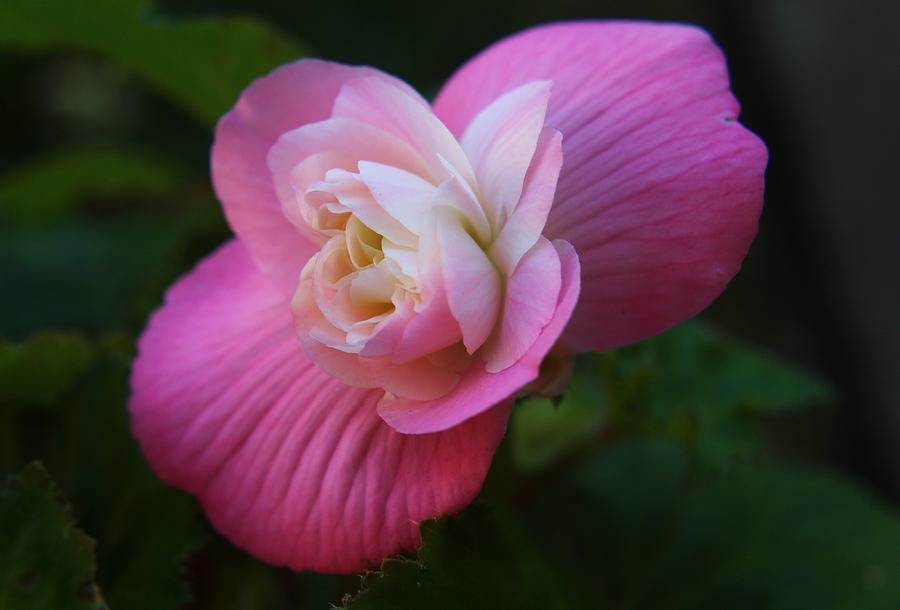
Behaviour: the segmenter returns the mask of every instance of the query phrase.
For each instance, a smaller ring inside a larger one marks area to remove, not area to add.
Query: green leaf
[[[536,471],[567,455],[608,438],[651,435],[680,440],[720,465],[729,465],[737,459],[758,455],[765,446],[761,432],[765,417],[830,400],[832,391],[819,380],[776,357],[749,347],[718,332],[705,323],[692,320],[656,337],[627,348],[577,356],[572,380],[561,400],[555,403],[543,398],[529,398],[519,403],[512,415],[510,446],[513,463],[524,472]]]
[[[604,405],[605,397],[592,361],[588,358],[579,358],[575,364],[571,381],[561,400],[557,401],[539,397],[527,398],[518,404],[512,414],[510,437],[510,452],[515,465],[523,471],[534,471],[544,467],[596,436],[603,426],[606,412]]]
[[[198,19],[187,21],[167,21],[154,14],[152,6],[146,0],[92,0],[88,2],[73,2],[66,0],[4,0],[0,5],[0,46],[16,49],[38,51],[64,49],[75,49],[99,54],[141,77],[210,125],[236,101],[239,94],[251,81],[279,65],[303,55],[301,49],[285,37],[250,19]]]
[[[90,342],[80,334],[41,332],[20,343],[0,341],[0,402],[21,403],[47,407],[54,404],[65,394],[70,391],[75,382],[84,374],[94,359],[96,352]]]
[[[461,515],[422,523],[421,528],[423,541],[418,560],[389,559],[384,562],[380,571],[369,573],[363,578],[363,590],[352,599],[346,601],[344,608],[351,610],[399,610],[426,608],[433,610],[525,609],[530,608],[545,610],[579,608],[570,595],[570,589],[559,580],[555,569],[532,544],[527,532],[517,527],[510,518],[499,518],[484,506],[474,506]]]
[[[578,559],[566,567],[581,577],[584,595],[600,608],[626,608],[630,610],[720,608],[732,610],[794,610],[801,607],[819,610],[886,610],[900,607],[900,519],[844,481],[815,472],[744,467],[723,476],[720,472],[696,467],[688,451],[673,444],[647,441],[620,445],[595,459],[575,475],[575,487],[548,495],[549,500],[536,511],[534,531],[542,531],[552,551],[559,559]]]
[[[78,504],[80,522],[101,541],[98,550],[98,580],[111,607],[133,610],[174,610],[182,607],[192,598],[184,578],[184,562],[207,538],[208,532],[196,503],[189,495],[163,485],[150,470],[130,432],[127,409],[129,364],[133,355],[133,342],[109,340],[105,346],[104,356],[80,385],[68,410],[64,412],[48,436],[50,445],[40,449],[47,463]]]
[[[720,333],[707,324],[692,320],[650,340],[615,352],[616,366],[627,375],[646,378],[645,395],[654,411],[663,414],[681,410],[702,409],[739,409],[754,413],[775,412],[830,399],[831,391],[822,382],[775,356],[745,345]]]
[[[134,338],[112,333],[95,341],[96,361],[67,396],[64,409],[0,409],[0,434],[10,438],[0,438],[0,464],[18,464],[39,458],[48,466],[78,508],[79,523],[101,541],[97,550],[98,580],[111,607],[133,610],[175,610],[190,602],[191,595],[183,576],[185,560],[207,539],[208,531],[193,498],[161,483],[149,468],[130,432],[127,408],[129,365],[133,357]]]
[[[716,331],[704,323],[693,321],[677,327],[651,340],[613,352],[596,356],[599,369],[605,377],[616,413],[613,417],[624,428],[644,433],[651,432],[687,441],[705,456],[723,464],[758,453],[763,445],[760,430],[763,417],[830,400],[832,392],[822,382],[773,355],[748,347]]]
[[[87,197],[109,197],[117,195],[138,194],[143,197],[170,192],[181,184],[182,178],[176,169],[154,157],[143,153],[103,150],[78,150],[58,153],[39,159],[31,160],[20,167],[0,176],[0,210],[5,216],[21,221],[34,221],[43,220],[60,215]]]
[[[21,474],[7,476],[0,486],[0,608],[20,610],[72,609],[99,610],[107,608],[94,581],[94,541],[76,527],[67,504],[42,466],[33,462]]]
[[[78,329],[93,334],[143,325],[150,310],[160,304],[162,291],[175,277],[228,236],[221,216],[217,212],[210,222],[209,214],[214,208],[198,207],[173,217],[134,211],[125,217],[105,218],[96,222],[72,219],[61,220],[44,225],[22,225],[0,224],[0,257],[6,264],[0,266],[0,284],[16,296],[16,300],[0,299],[0,335],[18,335],[49,327]]]

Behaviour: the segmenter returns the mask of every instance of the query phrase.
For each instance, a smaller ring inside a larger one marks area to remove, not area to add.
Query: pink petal
[[[445,395],[458,383],[459,376],[456,372],[434,365],[425,358],[412,359],[401,363],[395,362],[390,358],[360,358],[355,354],[335,349],[335,345],[339,344],[344,340],[332,324],[340,321],[334,318],[326,319],[328,304],[317,301],[313,283],[313,276],[304,272],[291,305],[294,316],[294,327],[305,352],[319,367],[345,384],[361,388],[383,389],[402,397],[417,400],[429,400]],[[323,336],[324,332],[335,336]]]
[[[355,572],[375,565],[382,557],[419,545],[417,522],[463,508],[477,494],[505,426],[509,404],[492,409],[460,426],[438,434],[410,436],[398,434],[378,417],[375,404],[382,392],[345,387],[312,364],[297,347],[285,298],[257,271],[245,247],[233,241],[217,251],[173,287],[141,338],[132,376],[131,427],[155,471],[165,481],[197,495],[214,525],[234,543],[270,563],[326,572]]]
[[[402,363],[418,358],[424,357],[457,343],[462,339],[460,328],[449,307],[444,286],[439,284],[423,302],[420,309],[408,322],[403,330],[403,335],[400,341],[395,347],[391,357],[395,362]]]
[[[323,180],[328,170],[342,169],[352,173],[357,171],[360,161],[367,160],[404,168],[413,172],[426,172],[427,168],[423,160],[409,144],[385,131],[359,121],[337,118],[304,125],[282,135],[269,151],[267,161],[271,177],[285,214],[297,226],[303,228],[306,222],[301,214],[299,198],[316,182]]]
[[[513,365],[529,350],[544,328],[555,315],[561,280],[560,257],[550,242],[545,237],[541,239],[528,251],[507,281],[501,321],[482,351],[487,373],[496,373]]]
[[[551,85],[549,81],[536,81],[509,91],[492,102],[471,121],[461,139],[461,144],[474,168],[483,200],[491,211],[491,219],[496,226],[503,222],[518,201],[522,191],[525,175],[531,163],[544,121]]]
[[[390,133],[411,145],[429,165],[431,173],[422,176],[437,185],[447,177],[447,172],[440,160],[444,158],[472,184],[474,176],[469,161],[456,139],[433,113],[429,105],[419,96],[382,78],[366,78],[349,82],[343,87],[334,104],[333,116],[364,122]]]
[[[689,317],[708,306],[738,270],[755,232],[762,202],[763,176],[767,155],[763,142],[735,121],[739,108],[730,91],[723,55],[704,31],[690,26],[619,22],[585,22],[541,26],[505,39],[474,58],[450,79],[435,102],[435,111],[456,135],[461,133],[480,110],[500,94],[538,78],[554,81],[546,123],[562,132],[564,162],[545,235],[569,240],[577,249],[582,267],[582,296],[564,338],[576,349],[603,349],[640,340]]]
[[[250,84],[230,112],[224,115],[218,123],[211,158],[213,182],[229,223],[236,234],[247,246],[254,259],[264,272],[274,277],[286,293],[292,292],[300,269],[317,248],[285,218],[273,187],[266,160],[270,148],[282,134],[305,124],[322,120],[330,116],[334,100],[343,84],[351,79],[377,77],[409,90],[402,82],[371,68],[347,66],[319,60],[304,59],[281,67]]]
[[[397,431],[412,434],[432,433],[453,428],[512,396],[521,388],[538,377],[540,364],[566,326],[579,295],[579,269],[578,257],[573,248],[566,242],[558,240],[554,243],[561,265],[561,285],[555,311],[552,318],[522,358],[513,365],[498,373],[492,374],[486,371],[481,358],[475,357],[457,386],[447,395],[433,401],[413,401],[386,396],[378,405],[379,415]]]
[[[450,205],[460,211],[471,225],[477,239],[482,243],[489,242],[492,237],[492,230],[483,206],[471,184],[445,160],[440,158],[450,177],[440,184],[435,195],[435,201],[443,205]]]
[[[543,231],[553,202],[557,184],[557,179],[563,162],[561,147],[561,133],[551,128],[543,128],[533,159],[525,177],[521,198],[490,248],[489,255],[505,276],[511,275],[522,256],[537,242]]]

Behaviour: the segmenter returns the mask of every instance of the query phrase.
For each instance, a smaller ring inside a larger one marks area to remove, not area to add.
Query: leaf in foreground
[[[97,554],[99,566],[98,580],[111,607],[132,610],[173,610],[184,607],[192,597],[185,579],[185,561],[208,537],[194,500],[186,494],[165,486],[151,473],[130,432],[126,405],[128,393],[128,365],[132,343],[117,346],[109,345],[105,356],[79,386],[53,437],[54,445],[47,453],[47,462],[78,503],[80,521],[101,541]]]
[[[830,401],[832,391],[815,377],[778,357],[728,337],[703,322],[690,321],[642,343],[604,353],[587,353],[578,357],[571,383],[558,403],[542,398],[527,398],[513,411],[511,429],[512,458],[523,472],[539,469],[585,445],[596,444],[601,434],[614,437],[652,436],[678,440],[720,466],[758,455],[765,447],[762,429],[767,417]]]
[[[41,465],[33,462],[21,474],[7,476],[0,487],[0,607],[19,610],[70,609],[97,610],[106,608],[94,580],[94,541],[76,527],[65,500]]]
[[[510,519],[500,518],[484,506],[473,506],[461,515],[426,522],[421,525],[423,543],[417,560],[388,559],[384,562],[380,571],[367,574],[363,581],[363,590],[343,607],[349,610],[402,610],[416,608],[435,610],[525,609],[548,610],[578,608],[571,597],[569,590],[559,579],[559,573],[532,544],[527,532],[518,528]]]
[[[610,353],[597,355],[598,365],[606,376],[611,395],[610,402],[617,410],[618,423],[637,432],[657,434],[685,441],[706,459],[721,465],[758,454],[764,445],[761,431],[765,418],[812,405],[828,402],[832,395],[830,388],[808,373],[776,356],[733,339],[700,321],[690,321],[648,341]]]
[[[600,380],[592,360],[588,357],[577,359],[571,380],[561,400],[555,402],[549,398],[531,397],[520,402],[513,412],[510,434],[510,450],[513,461],[523,471],[539,470],[581,445],[587,443],[598,434],[604,423],[607,415],[606,398],[600,386]]]
[[[583,597],[599,608],[627,608],[631,610],[721,608],[732,610],[795,610],[802,607],[819,610],[894,610],[900,607],[900,521],[896,515],[846,482],[820,473],[774,468],[737,468],[724,477],[721,472],[695,467],[688,452],[674,444],[647,441],[625,444],[604,453],[574,476],[575,486],[548,496],[546,503],[534,512],[534,530],[542,533],[548,547],[584,585]]]

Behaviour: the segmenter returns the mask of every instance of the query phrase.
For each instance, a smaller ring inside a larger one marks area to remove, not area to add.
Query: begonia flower
[[[759,139],[739,124],[722,54],[704,31],[690,26],[621,22],[584,22],[540,26],[504,39],[466,63],[443,87],[432,106],[404,82],[375,69],[302,58],[252,83],[217,126],[211,159],[214,187],[235,236],[174,284],[141,338],[132,376],[131,426],[152,467],[164,481],[197,495],[213,525],[238,546],[273,564],[327,572],[355,572],[420,542],[417,522],[463,509],[479,492],[517,394],[538,378],[542,361],[552,348],[567,354],[622,346],[656,334],[704,309],[735,275],[757,229],[767,152]]]

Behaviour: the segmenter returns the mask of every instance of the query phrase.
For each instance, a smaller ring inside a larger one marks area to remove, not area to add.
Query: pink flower
[[[212,155],[213,181],[236,239],[222,246],[172,287],[142,336],[133,370],[132,429],[160,478],[197,495],[214,525],[233,542],[269,562],[325,572],[356,572],[419,542],[416,522],[462,509],[478,493],[517,392],[537,378],[541,361],[553,346],[568,352],[606,349],[646,338],[703,310],[737,271],[755,233],[762,200],[766,147],[738,123],[722,54],[703,31],[680,25],[584,22],[538,27],[505,39],[468,62],[446,84],[432,107],[405,83],[374,69],[306,59],[284,66],[253,83],[218,124]]]

